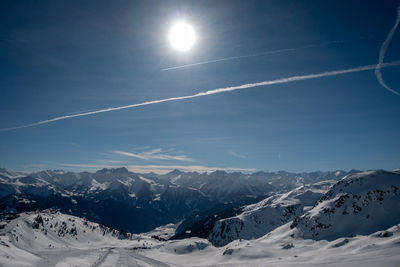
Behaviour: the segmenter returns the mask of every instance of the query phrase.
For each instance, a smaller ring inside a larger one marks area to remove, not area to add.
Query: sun
[[[177,50],[182,52],[186,52],[192,49],[196,41],[196,36],[194,28],[189,24],[183,21],[179,21],[174,23],[171,28],[168,35],[169,41],[172,47]]]

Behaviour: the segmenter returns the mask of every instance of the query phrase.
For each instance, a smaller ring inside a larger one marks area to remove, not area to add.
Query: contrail
[[[246,89],[262,86],[266,86],[293,82],[298,81],[307,80],[325,77],[340,75],[357,72],[372,70],[376,69],[378,66],[381,68],[396,66],[400,66],[400,60],[387,63],[374,64],[339,70],[328,71],[320,73],[296,76],[260,82],[254,83],[250,83],[237,86],[228,87],[211,90],[191,95],[176,97],[150,101],[134,104],[97,110],[75,114],[70,114],[49,119],[33,123],[15,127],[0,129],[0,131],[7,131],[37,126],[61,120],[85,116],[114,111],[133,108],[137,107],[167,102],[187,99],[228,92],[237,90]]]
[[[397,17],[396,21],[394,25],[388,34],[385,40],[382,44],[379,54],[379,59],[375,72],[377,79],[382,86],[389,91],[395,94],[400,96],[400,92],[397,91],[391,88],[387,85],[385,83],[383,80],[381,70],[386,52],[390,43],[399,24],[400,20],[400,3],[397,9]]]
[[[276,50],[259,53],[246,55],[229,57],[225,58],[211,60],[207,61],[203,61],[195,63],[188,64],[161,69],[161,71],[165,71],[178,69],[190,67],[207,64],[219,62],[232,60],[246,58],[251,57],[255,57],[269,54],[273,54],[291,51],[293,51],[304,48],[306,47],[300,47],[298,48],[291,48]]]
[[[232,91],[257,87],[294,82],[297,81],[313,79],[346,74],[351,73],[371,70],[375,70],[375,73],[380,84],[389,91],[400,96],[400,93],[392,89],[384,83],[382,78],[381,69],[387,67],[400,66],[400,61],[396,61],[385,63],[383,62],[387,49],[400,22],[400,3],[397,10],[397,18],[395,23],[381,47],[379,54],[379,60],[378,64],[371,65],[367,65],[351,68],[339,70],[328,71],[320,73],[296,76],[255,83],[250,83],[237,86],[228,87],[211,90],[191,95],[176,97],[150,101],[134,104],[91,111],[73,114],[69,114],[29,124],[8,128],[0,129],[0,132],[8,131],[42,125],[61,120],[77,117],[79,117],[120,110],[161,103],[166,102],[182,100],[227,92]],[[295,48],[291,48],[289,49],[282,49],[281,51],[295,50]],[[218,61],[229,60],[227,59],[221,59]],[[240,56],[244,58],[248,56]]]
[[[241,59],[245,58],[263,56],[266,55],[282,53],[287,52],[296,51],[302,49],[310,48],[314,47],[318,47],[331,44],[350,42],[362,39],[367,39],[372,37],[370,36],[368,37],[359,37],[347,40],[336,40],[319,44],[312,44],[294,48],[290,48],[268,51],[264,52],[245,55],[239,56],[235,56],[217,59],[212,60],[204,61],[188,64],[165,68],[161,69],[161,71],[166,71],[180,69],[184,68],[197,66],[207,64],[233,60]]]

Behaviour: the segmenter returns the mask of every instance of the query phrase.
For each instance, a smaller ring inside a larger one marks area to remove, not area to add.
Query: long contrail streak
[[[295,51],[302,48],[306,48],[305,47],[301,47],[299,48],[292,48],[282,49],[270,51],[259,53],[246,55],[229,57],[225,58],[211,60],[198,62],[194,63],[177,66],[161,69],[161,71],[165,71],[179,69],[190,67],[192,67],[206,64],[232,60],[245,58],[261,56],[271,54],[275,54],[284,52]],[[306,46],[309,47],[311,46]]]
[[[378,64],[371,65],[367,65],[351,68],[339,70],[328,71],[320,73],[296,76],[261,82],[244,84],[242,85],[216,89],[185,96],[175,97],[150,101],[134,104],[97,110],[78,113],[74,113],[52,118],[50,119],[15,127],[0,129],[1,132],[37,126],[61,120],[73,118],[120,110],[161,103],[181,100],[228,92],[238,90],[271,85],[287,83],[299,81],[346,74],[351,73],[371,70],[375,70],[376,77],[381,85],[386,89],[395,94],[400,95],[400,93],[391,88],[385,84],[382,78],[381,69],[387,67],[400,66],[400,61],[395,61],[387,63],[383,63],[384,58],[389,45],[400,22],[400,3],[397,10],[397,18],[394,25],[388,34],[380,49]],[[248,56],[234,57],[227,59],[221,59],[218,61],[229,60],[235,58],[249,57]],[[289,49],[283,49],[279,51],[297,50],[294,47]],[[203,63],[194,63],[197,64],[205,64]]]
[[[0,129],[0,131],[7,131],[42,125],[53,122],[72,118],[86,116],[101,113],[134,108],[141,106],[151,105],[161,103],[181,100],[228,92],[237,90],[246,89],[262,86],[266,86],[293,82],[298,81],[307,80],[325,77],[340,75],[357,72],[372,70],[376,69],[378,65],[374,64],[372,65],[366,65],[353,68],[338,70],[328,71],[320,73],[296,76],[260,82],[254,83],[250,83],[237,86],[228,87],[211,90],[191,95],[176,97],[150,101],[134,104],[91,111],[74,114],[70,114],[49,119],[25,125],[9,128]],[[381,68],[396,66],[400,66],[400,61],[394,61],[392,62],[379,64]]]
[[[390,43],[399,24],[400,20],[400,3],[397,9],[397,18],[394,25],[388,34],[385,40],[382,44],[379,54],[379,60],[376,68],[375,71],[376,76],[379,82],[384,88],[393,93],[400,96],[400,92],[397,91],[389,87],[383,80],[381,70],[386,52]]]
[[[295,48],[288,48],[257,53],[239,56],[235,56],[217,59],[205,61],[182,65],[161,69],[161,71],[166,71],[179,69],[196,66],[225,61],[235,60],[240,59],[254,57],[276,54],[287,52],[296,51],[302,49],[309,48],[318,47],[330,44],[342,43],[355,41],[357,40],[370,38],[372,37],[357,37],[359,38],[355,38],[348,40],[337,40],[324,43],[320,44],[312,44],[299,47]]]

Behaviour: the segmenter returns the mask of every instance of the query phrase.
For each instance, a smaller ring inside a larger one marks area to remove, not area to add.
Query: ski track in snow
[[[34,266],[48,267],[52,266],[63,267],[77,266],[98,267],[104,267],[113,266],[117,267],[144,266],[167,267],[170,265],[164,263],[139,254],[127,247],[109,247],[107,248],[103,248],[91,250],[79,249],[69,249],[71,250],[64,249],[60,251],[53,252],[51,251],[39,253],[39,256],[43,259],[36,264],[29,265]],[[3,266],[1,262],[0,266]]]
[[[102,253],[98,259],[97,259],[95,263],[94,263],[89,267],[95,267],[99,266],[104,262],[106,258],[109,254],[111,252],[111,248],[109,248],[105,251],[107,252]]]

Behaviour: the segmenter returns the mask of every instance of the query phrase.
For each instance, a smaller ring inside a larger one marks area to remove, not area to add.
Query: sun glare
[[[196,37],[195,32],[192,26],[189,24],[185,22],[181,21],[182,22],[178,22],[174,23],[170,30],[169,35],[169,41],[172,47],[177,50],[180,51],[185,52],[190,50],[194,45],[196,41]]]

